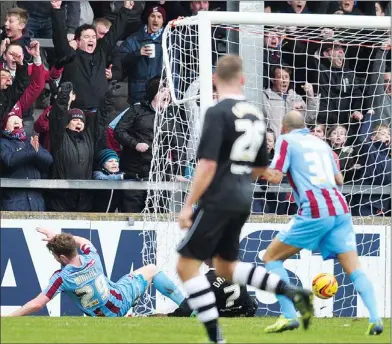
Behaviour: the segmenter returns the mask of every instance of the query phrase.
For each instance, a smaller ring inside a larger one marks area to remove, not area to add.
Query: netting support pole
[[[199,13],[198,31],[199,51],[199,66],[200,88],[200,115],[203,124],[204,120],[205,113],[209,106],[211,106],[213,97],[212,86],[212,51],[211,22],[207,16],[206,16],[204,10]]]
[[[228,54],[240,55],[239,54],[239,31],[237,30],[228,30],[227,39],[227,46],[226,50]],[[227,1],[227,6],[226,10],[232,12],[239,12],[240,10],[240,1]]]

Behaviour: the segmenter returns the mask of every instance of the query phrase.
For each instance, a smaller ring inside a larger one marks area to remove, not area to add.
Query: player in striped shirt
[[[343,182],[343,177],[338,169],[330,148],[326,143],[314,136],[306,129],[303,116],[298,111],[291,111],[283,118],[282,133],[276,144],[275,155],[268,172],[267,180],[272,183],[280,183],[285,173],[292,187],[294,196],[299,209],[288,231],[281,231],[267,249],[263,258],[267,269],[277,274],[284,280],[289,281],[289,276],[283,265],[283,261],[297,253],[302,249],[314,250],[319,249],[324,260],[337,258],[355,286],[370,314],[370,324],[366,333],[371,335],[382,333],[383,327],[381,319],[377,311],[375,296],[372,284],[361,269],[357,253],[356,240],[349,208],[344,197],[338,188]],[[285,297],[277,295],[282,311],[282,317],[272,325],[266,328],[265,332],[280,332],[300,327],[293,303]]]
[[[156,289],[180,306],[184,300],[184,296],[174,284],[163,272],[158,271],[155,265],[150,264],[124,276],[115,283],[110,280],[105,276],[100,257],[91,242],[87,239],[66,233],[56,234],[49,229],[37,228],[38,232],[47,236],[44,240],[48,241],[47,247],[57,261],[62,264],[62,269],[55,272],[51,278],[48,287],[34,299],[30,301],[9,316],[24,316],[40,310],[60,292],[64,292],[72,298],[78,307],[88,316],[117,317],[124,317],[137,302],[146,290],[149,284],[153,283]],[[77,253],[79,248],[83,254]]]

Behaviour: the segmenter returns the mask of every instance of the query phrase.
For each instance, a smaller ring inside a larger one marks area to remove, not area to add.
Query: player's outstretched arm
[[[74,239],[79,248],[82,248],[83,245],[88,245],[92,246],[92,244],[88,239],[81,237],[77,236],[73,236]]]
[[[280,184],[283,178],[283,174],[281,171],[269,168],[270,167],[259,167],[257,168],[253,168],[252,173],[253,178],[256,179],[259,177],[261,177],[268,181],[269,183],[276,184]]]
[[[56,234],[53,230],[46,228],[41,227],[37,227],[36,230],[38,230],[36,231],[46,236],[41,240],[46,241],[50,241]],[[79,248],[82,248],[83,245],[92,245],[92,244],[89,240],[82,237],[77,236],[73,236],[74,239]]]
[[[31,314],[37,312],[43,308],[50,300],[45,294],[41,293],[38,296],[32,300],[28,302],[20,308],[9,315],[7,316],[12,317],[23,316]]]

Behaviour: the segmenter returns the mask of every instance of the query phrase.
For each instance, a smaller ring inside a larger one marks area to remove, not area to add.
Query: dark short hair
[[[273,135],[274,137],[274,141],[276,141],[276,135],[273,129],[271,128],[267,128],[266,133],[269,133]]]
[[[276,70],[280,69],[286,71],[291,77],[292,72],[291,68],[289,66],[283,65],[276,65],[278,66],[273,66],[271,70],[271,74],[273,78],[275,78],[275,74]]]
[[[340,124],[336,124],[331,126],[330,126],[327,132],[327,136],[326,134],[327,139],[328,139],[333,131],[340,127],[344,128],[346,131],[346,135],[348,131],[346,126]]]
[[[72,235],[68,233],[62,233],[57,235],[48,242],[47,245],[48,250],[57,256],[63,255],[67,257],[68,258],[72,258],[76,256],[77,254],[77,245]]]
[[[75,37],[74,35],[75,40],[80,40],[80,38],[83,32],[87,30],[93,30],[96,34],[96,30],[94,25],[86,24],[84,24],[80,26],[75,30]]]

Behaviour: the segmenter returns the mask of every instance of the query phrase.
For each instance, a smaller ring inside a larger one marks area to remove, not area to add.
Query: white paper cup
[[[146,44],[145,47],[149,48],[152,50],[152,54],[148,57],[151,58],[155,58],[155,44],[151,43],[152,44]]]

